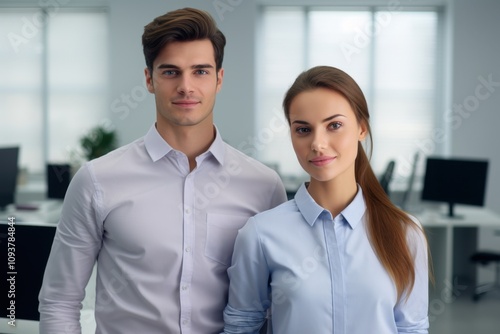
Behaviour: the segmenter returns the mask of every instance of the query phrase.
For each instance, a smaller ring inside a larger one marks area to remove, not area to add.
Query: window
[[[419,150],[418,143],[433,136],[433,129],[437,126],[440,94],[437,83],[439,66],[439,22],[441,15],[437,8],[421,9],[417,11],[408,11],[401,8],[368,8],[352,10],[320,7],[262,7],[261,24],[257,82],[257,128],[264,143],[256,154],[258,159],[272,165],[279,165],[279,171],[284,175],[305,176],[294,155],[281,106],[284,94],[298,74],[304,70],[317,65],[328,65],[337,67],[349,73],[358,83],[366,96],[370,112],[373,139],[372,166],[377,174],[381,174],[391,158],[396,160],[396,177],[404,178],[408,176],[414,154]],[[280,117],[279,127],[275,125]]]
[[[2,8],[0,12],[0,111],[0,146],[17,145],[21,147],[20,166],[28,169],[30,173],[42,173],[46,162],[66,162],[70,160],[70,152],[79,147],[79,138],[104,118],[107,110],[107,13],[101,9],[51,8],[50,10],[39,8]]]

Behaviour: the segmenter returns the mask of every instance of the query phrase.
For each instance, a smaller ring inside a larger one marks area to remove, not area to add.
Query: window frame
[[[0,6],[0,10],[9,11],[26,12],[25,17],[31,21],[35,20],[35,14],[37,20],[35,26],[40,37],[41,48],[39,53],[41,78],[40,85],[36,87],[35,93],[40,101],[40,112],[41,122],[40,127],[41,131],[39,148],[42,153],[40,162],[34,166],[30,165],[22,165],[21,156],[19,161],[22,178],[22,183],[38,183],[42,181],[45,175],[45,165],[52,161],[50,141],[51,133],[58,130],[51,128],[50,122],[51,108],[49,100],[51,99],[51,92],[49,78],[50,49],[49,48],[49,33],[50,25],[48,21],[52,16],[56,16],[61,13],[94,13],[103,15],[105,20],[105,25],[108,30],[107,35],[109,35],[109,7],[102,5],[102,1],[94,1],[86,2],[78,0],[74,2],[60,1],[47,3],[46,7],[40,2],[29,2],[19,3],[15,2],[2,4]],[[98,116],[100,120],[107,120],[108,103],[109,95],[107,90],[109,86],[109,38],[106,38],[105,52],[107,56],[102,58],[102,62],[105,62],[105,66],[106,70],[102,77],[106,80],[102,85],[107,88],[101,92],[101,99],[104,107],[101,116]],[[1,140],[0,145],[13,145],[13,141],[6,139]],[[72,157],[69,154],[66,162],[71,162]],[[21,31],[13,31],[16,35],[22,35]],[[22,48],[23,44],[18,47]]]

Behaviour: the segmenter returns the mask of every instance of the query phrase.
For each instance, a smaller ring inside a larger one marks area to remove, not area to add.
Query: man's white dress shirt
[[[190,171],[187,155],[171,148],[153,126],[146,136],[82,166],[72,180],[67,192],[39,298],[41,319],[40,334],[80,333],[79,316],[85,288],[97,260],[97,271],[95,317],[99,334],[163,334],[167,333],[206,334],[221,332],[223,325],[223,309],[227,302],[228,277],[226,270],[230,263],[236,233],[251,216],[286,201],[286,193],[278,174],[255,160],[250,158],[223,142],[218,132],[212,145],[207,151],[196,158],[197,167]]]

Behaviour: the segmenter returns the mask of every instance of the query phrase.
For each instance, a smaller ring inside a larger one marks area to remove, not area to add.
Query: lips
[[[309,160],[313,165],[318,166],[323,166],[328,164],[334,160],[335,160],[335,157],[323,156],[319,156],[321,157],[312,158],[314,159]]]
[[[199,103],[199,101],[191,100],[177,100],[172,102],[172,104],[173,104],[180,107],[187,108],[191,108],[195,106]]]

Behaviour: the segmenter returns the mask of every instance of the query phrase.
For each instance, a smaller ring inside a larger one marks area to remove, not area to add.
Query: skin
[[[357,193],[357,186],[355,178],[355,161],[358,150],[358,142],[364,140],[367,134],[367,127],[363,124],[359,124],[355,114],[346,98],[338,92],[324,88],[318,88],[313,90],[302,92],[295,97],[290,106],[290,128],[292,144],[298,160],[303,169],[311,176],[308,191],[315,201],[330,212],[334,218],[350,203]]]
[[[213,46],[207,38],[206,40],[168,43],[158,55],[153,64],[152,74],[146,67],[145,74],[148,91],[155,95],[156,111],[156,126],[159,133],[173,148],[186,154],[192,171],[196,166],[196,157],[207,150],[215,138],[215,132],[213,124],[213,110],[217,94],[222,86],[224,71],[221,67],[217,72]]]

